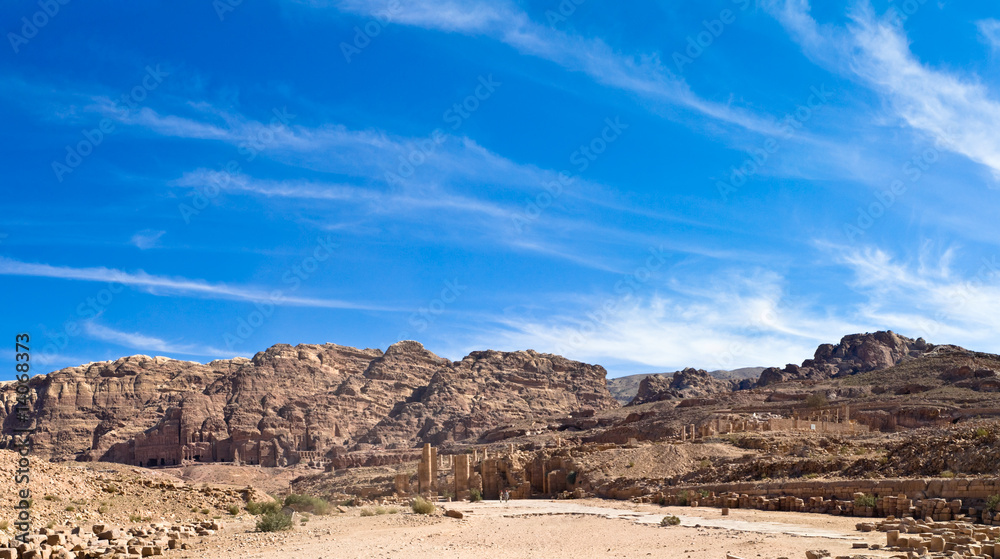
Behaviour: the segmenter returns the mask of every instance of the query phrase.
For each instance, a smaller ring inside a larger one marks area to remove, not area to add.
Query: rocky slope
[[[750,388],[753,384],[753,380],[745,379],[740,381],[734,380],[721,380],[717,379],[705,370],[687,368],[681,371],[676,372],[670,377],[658,375],[652,375],[643,379],[640,383],[636,396],[630,401],[628,405],[636,405],[667,400],[676,400],[706,397],[714,394]]]
[[[927,343],[921,338],[914,340],[889,331],[844,336],[838,344],[821,344],[817,349],[812,359],[807,359],[799,366],[790,364],[781,369],[774,367],[763,370],[756,386],[765,386],[785,381],[807,379],[818,380],[834,378],[888,368],[907,360],[914,359],[946,349],[961,349],[954,346],[937,346]]]
[[[612,396],[623,405],[627,404],[637,395],[641,381],[649,376],[671,377],[673,373],[659,373],[655,374],[643,374],[629,375],[613,378],[607,380],[607,387]],[[712,377],[722,380],[738,380],[749,379],[756,380],[765,367],[747,367],[733,370],[716,370],[708,372]]]
[[[141,465],[168,465],[190,461],[233,461],[270,466],[328,460],[345,453],[375,449],[411,448],[424,441],[438,443],[475,438],[507,420],[565,415],[585,409],[604,410],[619,406],[606,390],[604,368],[535,352],[477,352],[456,363],[427,352],[420,343],[410,341],[394,344],[386,352],[333,345],[276,345],[248,359],[220,360],[205,364],[139,356],[75,367],[34,377],[36,434],[34,439],[36,455],[56,459],[102,460]],[[13,382],[0,386],[5,445],[17,423],[11,414],[15,398]]]

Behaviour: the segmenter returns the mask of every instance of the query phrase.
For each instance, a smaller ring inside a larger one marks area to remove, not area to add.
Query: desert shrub
[[[859,496],[854,499],[854,507],[857,508],[871,507],[875,507],[876,503],[876,496],[868,494],[864,494]]]
[[[986,499],[986,503],[988,510],[993,511],[998,511],[998,505],[1000,505],[1000,495],[991,495]]]
[[[809,396],[805,401],[806,405],[811,408],[821,408],[830,404],[825,393],[821,392],[816,392]]]
[[[240,511],[240,507],[239,506],[234,504],[235,505],[230,505],[227,510],[230,515],[234,516],[238,515]]]
[[[66,507],[65,506],[65,511],[68,512],[75,512],[76,508],[76,507],[71,505]]]
[[[353,499],[349,499],[347,500],[341,501],[338,506],[349,506],[351,507],[356,506],[355,500]]]
[[[130,514],[129,518],[130,522],[137,523],[142,521],[143,520],[141,516],[137,514]]]
[[[374,510],[370,508],[363,508],[360,512],[360,516],[364,517],[375,516],[376,514],[375,510]]]
[[[258,515],[276,512],[280,512],[282,508],[281,503],[276,501],[264,502],[247,501],[246,508],[247,512],[253,515]]]
[[[953,478],[957,475],[955,473],[949,470],[945,470],[940,473],[940,476],[944,478]]]
[[[293,524],[291,516],[283,513],[281,510],[276,511],[268,511],[261,515],[256,524],[257,531],[262,532],[269,532],[282,531],[291,529]]]
[[[626,467],[628,468],[632,468],[635,466],[635,462],[633,461],[629,461]]]
[[[50,501],[55,501],[59,500],[58,497],[57,497],[53,495],[46,495],[42,498],[45,500]]]
[[[470,501],[475,502],[482,501],[483,497],[482,496],[482,492],[478,488],[474,488],[470,490]]]
[[[0,522],[0,530],[7,530],[9,527],[9,521],[7,520],[3,520],[1,521]]]
[[[413,512],[420,514],[430,514],[434,512],[435,508],[435,504],[420,496],[418,496],[412,501],[411,506]]]
[[[672,526],[679,525],[681,521],[677,516],[664,516],[660,523],[661,526]]]
[[[698,490],[699,497],[703,499],[708,498],[710,494],[710,492],[704,489],[699,489],[701,490]]]
[[[387,510],[383,507],[379,506],[380,507],[376,507],[375,511],[376,515],[383,515],[387,514]]]
[[[106,514],[110,510],[108,506],[106,505],[102,505],[98,508],[98,512],[102,514]]]
[[[688,491],[683,491],[677,494],[677,501],[678,505],[683,506],[688,505],[689,501],[689,495]]]
[[[399,509],[394,507],[390,507],[387,511],[388,514],[397,514],[399,513]]]
[[[704,459],[699,462],[699,467],[702,469],[706,469],[710,467],[711,465],[711,461],[707,459]]]
[[[206,508],[204,508],[200,510],[201,514],[205,514],[206,515],[210,514],[210,509]]]
[[[308,512],[319,515],[326,515],[329,511],[329,504],[326,500],[316,497],[306,495],[290,494],[284,499],[284,506],[289,507],[298,512]]]

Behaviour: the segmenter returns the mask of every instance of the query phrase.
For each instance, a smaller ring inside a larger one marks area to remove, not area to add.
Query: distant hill
[[[660,376],[669,377],[674,374],[670,373],[642,374],[624,376],[607,380],[607,386],[609,391],[615,399],[624,405],[633,399],[638,391],[639,385],[644,378],[651,376]],[[721,380],[734,380],[751,379],[756,380],[765,368],[761,367],[748,367],[732,370],[718,370],[709,372],[714,377]]]

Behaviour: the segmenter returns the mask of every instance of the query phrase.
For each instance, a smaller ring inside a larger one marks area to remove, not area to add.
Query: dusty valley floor
[[[823,515],[733,509],[725,518],[718,509],[643,505],[594,499],[566,501],[526,500],[509,502],[441,503],[445,507],[461,511],[465,517],[459,520],[441,515],[421,516],[402,509],[396,514],[361,516],[360,509],[323,517],[314,516],[291,532],[254,534],[252,517],[230,520],[222,533],[195,543],[192,549],[167,555],[186,558],[249,559],[280,557],[311,558],[454,558],[557,557],[632,558],[661,557],[701,559],[723,559],[727,552],[744,558],[804,557],[807,550],[826,549],[834,556],[861,552],[851,549],[854,542],[885,543],[884,533],[859,533],[854,528],[858,519]],[[677,515],[682,521],[681,526],[661,527],[658,522],[664,515]],[[889,552],[863,551],[870,556],[892,556]]]

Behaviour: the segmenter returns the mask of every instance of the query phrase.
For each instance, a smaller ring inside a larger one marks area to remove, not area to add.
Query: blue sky
[[[850,333],[886,329],[934,341],[1000,353],[1000,225],[1000,6],[949,1],[808,2],[804,0],[612,3],[583,0],[526,2],[437,0],[90,3],[7,1],[0,9],[7,41],[0,64],[5,179],[0,224],[0,285],[5,298],[1,336],[31,333],[34,373],[137,353],[200,361],[252,354],[276,343],[333,343],[380,348],[411,338],[454,360],[475,349],[537,349],[607,366],[610,376],[694,366],[712,369],[800,362],[820,344]]]

